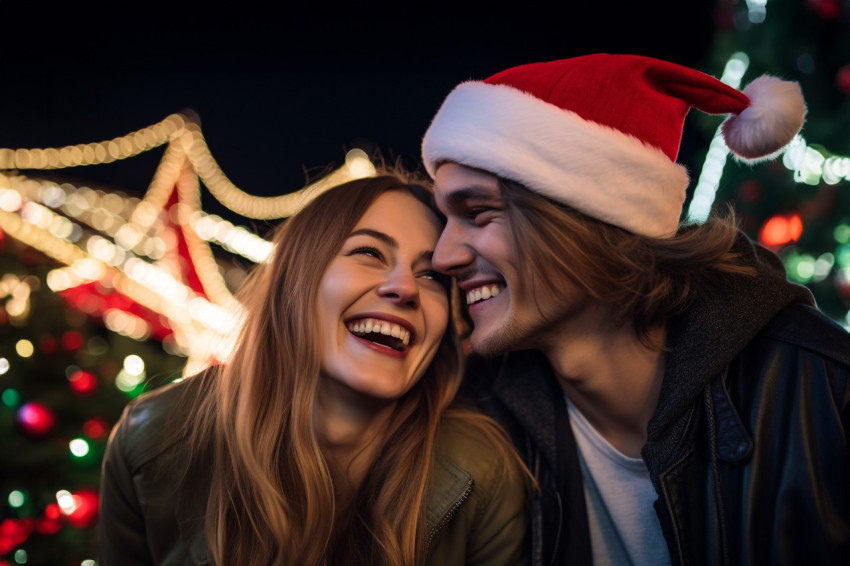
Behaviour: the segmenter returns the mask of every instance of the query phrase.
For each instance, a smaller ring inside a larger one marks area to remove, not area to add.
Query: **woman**
[[[131,402],[111,437],[103,466],[100,564],[333,565],[524,564],[524,478],[509,442],[491,420],[457,405],[454,399],[462,375],[463,359],[452,317],[450,284],[431,267],[431,256],[442,226],[426,191],[394,173],[346,183],[321,195],[283,225],[275,237],[276,251],[270,264],[254,272],[241,297],[249,313],[231,362]]]

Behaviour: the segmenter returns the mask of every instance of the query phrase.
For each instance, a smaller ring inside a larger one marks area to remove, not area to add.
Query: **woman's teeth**
[[[400,325],[377,319],[368,318],[350,322],[346,325],[349,331],[358,336],[365,336],[369,334],[375,334],[381,336],[385,336],[397,339],[394,343],[386,341],[385,339],[370,340],[393,348],[400,351],[408,346],[410,339],[410,331]]]
[[[501,292],[504,287],[503,285],[497,285],[487,285],[473,289],[467,292],[466,299],[468,305],[497,296]]]

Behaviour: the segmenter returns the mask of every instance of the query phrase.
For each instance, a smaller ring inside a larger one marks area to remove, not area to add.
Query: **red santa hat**
[[[463,82],[448,95],[424,136],[421,155],[432,178],[441,162],[450,161],[476,168],[519,182],[533,190],[591,216],[639,234],[662,238],[676,233],[689,179],[685,168],[676,163],[685,117],[691,106],[709,114],[730,113],[721,130],[732,153],[747,163],[775,157],[802,128],[806,111],[799,84],[765,75],[756,79],[741,92],[708,75],[680,65],[648,57],[629,55],[596,54],[548,62],[522,65],[498,73],[484,80]]]

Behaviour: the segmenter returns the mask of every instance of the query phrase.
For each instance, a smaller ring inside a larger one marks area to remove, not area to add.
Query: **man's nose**
[[[449,220],[442,232],[433,253],[432,262],[435,269],[446,274],[451,274],[471,264],[474,256],[467,242],[465,231],[455,221]]]

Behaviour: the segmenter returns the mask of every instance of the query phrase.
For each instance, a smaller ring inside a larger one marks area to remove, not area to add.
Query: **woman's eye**
[[[380,251],[376,248],[368,246],[362,246],[354,249],[347,255],[364,255],[375,258],[380,259],[384,258]]]
[[[450,277],[434,270],[430,270],[425,272],[421,276],[422,278],[430,281],[434,281],[438,283],[444,287],[448,288],[450,283]]]

